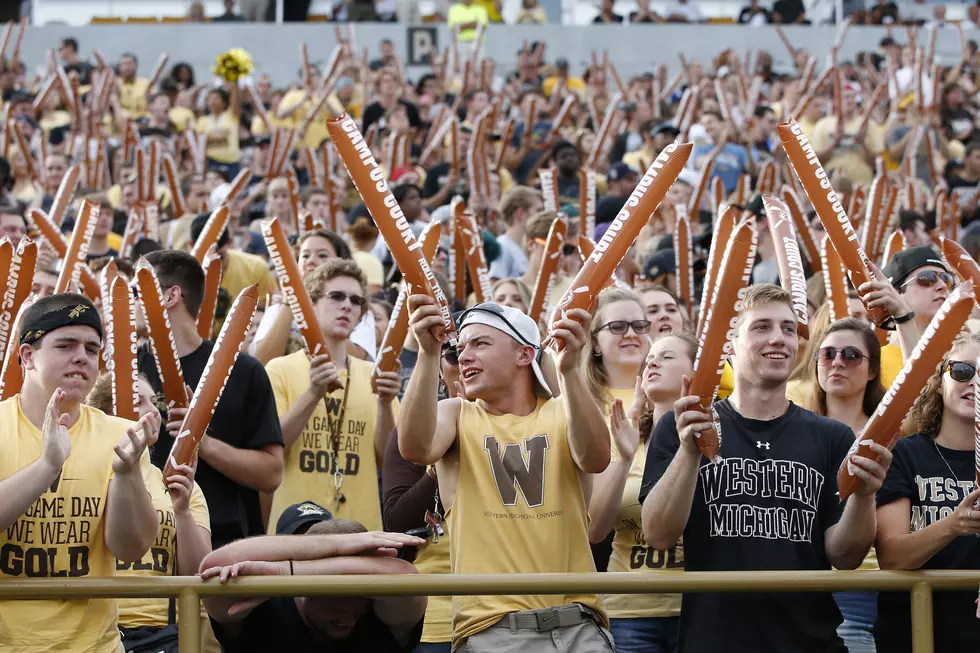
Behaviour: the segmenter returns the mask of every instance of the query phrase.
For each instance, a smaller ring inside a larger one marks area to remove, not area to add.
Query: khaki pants
[[[573,625],[544,630],[513,628],[507,616],[498,623],[468,638],[456,649],[458,653],[588,653],[615,652],[612,637],[608,630],[589,620]],[[537,611],[527,611],[519,614],[529,614]]]

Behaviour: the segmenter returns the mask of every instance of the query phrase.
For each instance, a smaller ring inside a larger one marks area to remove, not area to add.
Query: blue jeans
[[[611,619],[610,630],[612,634],[617,653],[675,653],[677,649],[679,617],[648,617],[646,618],[629,618]]]
[[[413,653],[451,653],[451,642],[446,642],[442,643],[421,643],[414,649]]]
[[[833,594],[844,620],[838,629],[838,635],[842,638],[850,653],[875,653],[874,626],[877,619],[877,592],[871,591],[855,591],[851,592],[838,592]]]

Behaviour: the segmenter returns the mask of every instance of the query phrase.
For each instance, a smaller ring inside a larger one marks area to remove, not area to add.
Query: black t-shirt
[[[805,7],[802,0],[777,0],[774,4],[772,10],[772,14],[779,14],[781,18],[781,22],[785,24],[795,23],[805,12]]]
[[[365,133],[370,125],[383,118],[387,111],[379,102],[375,102],[365,108],[362,120],[362,129]],[[401,105],[405,107],[410,126],[417,129],[422,127],[422,123],[417,107],[413,103],[403,100],[397,100]]]
[[[919,433],[898,440],[893,452],[893,461],[877,497],[877,504],[881,506],[903,498],[911,502],[911,528],[913,532],[927,527],[948,516],[973,489],[975,471],[974,450],[955,450],[938,447],[931,436]],[[974,651],[980,649],[980,620],[976,619],[975,591],[933,592],[934,645],[936,653]],[[892,652],[912,652],[911,633],[910,596],[908,592],[881,592],[878,601],[878,619],[874,635],[878,650]],[[922,565],[920,569],[980,569],[980,538],[965,536],[953,540]]]
[[[237,359],[207,429],[208,435],[239,449],[260,449],[271,444],[283,445],[283,441],[272,387],[264,368],[256,359],[243,353]],[[211,522],[212,545],[215,549],[234,540],[248,536],[264,534],[258,492],[234,482],[201,459],[195,477],[208,503]],[[204,340],[200,348],[179,359],[185,383],[193,389],[197,387],[213,347],[212,341]],[[162,391],[156,364],[147,344],[138,350],[138,370],[147,376],[155,392]],[[161,428],[161,436],[151,452],[151,460],[158,467],[163,468],[173,443],[173,438]]]
[[[417,646],[421,638],[423,620],[419,621],[404,647],[400,645],[391,634],[388,628],[371,610],[357,622],[349,636],[342,640],[332,640],[325,642],[314,638],[303,621],[292,597],[273,597],[259,605],[251,612],[242,625],[243,630],[236,636],[231,636],[220,623],[211,620],[215,636],[227,653],[268,653],[272,651],[285,651],[292,653],[408,653]]]
[[[774,570],[830,570],[824,544],[824,531],[839,521],[844,505],[838,500],[836,475],[855,437],[847,425],[816,415],[791,403],[785,414],[769,422],[744,418],[725,400],[715,404],[721,422],[721,463],[716,465],[702,457],[690,515],[683,533],[686,571]],[[721,651],[844,653],[846,649],[836,632],[842,618],[830,593],[689,593],[683,595],[678,650],[684,652]],[[656,426],[648,452],[640,497],[641,503],[666,470],[679,446],[674,415],[668,412]]]
[[[595,17],[592,24],[620,23],[622,23],[624,19],[622,15],[614,13],[612,13],[607,21],[601,14]]]

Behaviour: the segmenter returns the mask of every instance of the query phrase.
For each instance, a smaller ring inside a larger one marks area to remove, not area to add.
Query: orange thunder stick
[[[579,208],[580,224],[583,229],[583,233],[589,238],[593,237],[595,232],[596,188],[596,174],[594,170],[586,169],[579,169],[580,192],[579,195]]]
[[[884,268],[894,255],[903,250],[907,247],[905,236],[901,230],[895,230],[891,235],[887,241],[882,259],[881,268]],[[980,281],[980,275],[977,280]]]
[[[715,225],[708,256],[702,290],[701,307],[698,320],[696,335],[702,333],[704,320],[707,313],[707,309],[727,244],[738,223],[738,213],[733,207],[723,206]]]
[[[28,209],[28,216],[45,240],[51,245],[55,252],[60,258],[65,259],[68,251],[68,245],[59,230],[40,209]],[[97,280],[87,265],[80,266],[80,279],[84,294],[94,301],[101,296],[101,290]]]
[[[542,168],[538,170],[539,179],[541,187],[543,204],[543,210],[551,212],[558,212],[560,207],[558,190],[555,178],[555,171],[550,168]]]
[[[697,216],[701,209],[702,198],[708,185],[713,183],[712,179],[716,179],[721,185],[721,177],[716,177],[712,178],[712,174],[716,155],[712,152],[704,162],[702,166],[701,176],[687,206],[689,215]],[[724,198],[724,190],[723,185],[721,187],[721,193],[720,197]]]
[[[799,177],[810,200],[837,252],[845,266],[852,284],[856,289],[869,280],[888,281],[873,270],[871,262],[863,249],[848,217],[812,147],[802,129],[794,120],[777,126],[779,135],[790,162]],[[891,318],[883,307],[868,308],[869,317],[879,328],[891,322]]]
[[[975,288],[980,284],[980,266],[967,251],[954,240],[949,238],[942,238],[942,254],[948,265],[962,281],[968,281],[973,283]]]
[[[801,338],[809,338],[806,277],[795,231],[789,210],[785,203],[771,195],[763,195],[763,201],[772,238],[779,274],[780,282],[783,288],[790,293],[794,311],[797,317],[798,333]]]
[[[162,163],[163,169],[172,198],[175,218],[187,214],[186,204],[181,187],[180,178],[176,165],[172,157],[169,153],[164,153],[162,157]]]
[[[62,267],[53,293],[57,294],[68,292],[71,283],[79,284],[94,231],[100,212],[100,207],[93,204],[87,200],[83,200],[66,252],[63,257]],[[98,293],[93,301],[99,298]]]
[[[676,280],[678,296],[684,304],[684,308],[690,320],[692,314],[694,293],[693,262],[690,221],[687,215],[683,215],[679,212],[674,226],[673,243],[675,255]]]
[[[546,240],[528,314],[535,322],[540,323],[548,319],[546,302],[550,295],[557,277],[558,268],[560,263],[563,245],[567,235],[568,221],[564,214],[560,214],[553,221]],[[582,242],[583,236],[578,241]]]
[[[66,172],[57,190],[48,214],[52,222],[59,228],[62,224],[68,207],[76,191],[80,181],[80,171],[78,165],[72,165]]]
[[[448,300],[441,290],[401,209],[391,193],[383,172],[372,155],[354,120],[344,115],[327,121],[327,126],[333,142],[350,176],[390,250],[393,258],[413,292],[426,292],[439,304],[449,343],[456,344],[457,336]]]
[[[470,276],[477,302],[481,303],[492,299],[492,285],[489,279],[488,268],[484,252],[482,234],[469,211],[464,211],[457,219],[456,231],[462,242],[468,271]]]
[[[729,354],[734,325],[741,308],[741,301],[750,282],[757,248],[758,234],[748,221],[743,221],[735,229],[727,244],[711,296],[711,301],[707,304],[703,328],[698,338],[698,348],[688,394],[700,396],[699,406],[702,411],[713,416],[714,428],[697,434],[696,442],[702,454],[714,463],[720,462],[721,431],[719,418],[712,404],[717,393],[725,363]]]
[[[113,415],[134,421],[139,420],[139,405],[137,359],[137,348],[135,306],[129,286],[124,278],[117,276],[110,283],[110,288],[105,301],[105,313],[104,318],[106,351],[108,363],[107,370],[110,376],[111,386]]]
[[[12,340],[16,342],[16,335],[11,339],[11,334],[17,332],[11,330],[12,324],[21,306],[31,294],[36,267],[38,249],[36,243],[27,236],[20,241],[17,249],[13,252],[7,272],[2,303],[0,310],[0,333],[3,337],[3,342],[0,346],[0,356],[4,353]]]
[[[882,218],[882,212],[885,208],[888,190],[887,178],[879,174],[874,179],[870,187],[868,200],[866,204],[865,217],[861,230],[860,243],[869,256],[873,257],[877,254],[876,249],[880,222]]]
[[[23,381],[23,370],[19,360],[19,343],[16,338],[12,344],[17,343],[17,346],[8,346],[4,353],[3,364],[0,370],[0,401],[5,401],[20,392]],[[33,301],[27,300],[21,305],[14,322],[12,331],[15,335],[19,332],[23,314]]]
[[[328,354],[323,334],[319,326],[313,304],[303,284],[297,263],[293,257],[286,235],[277,217],[262,223],[261,228],[264,240],[277,274],[284,298],[291,310],[303,338],[307,353],[310,357]],[[338,382],[327,387],[330,393],[344,387]]]
[[[200,337],[210,339],[215,314],[221,279],[221,260],[212,247],[205,256],[202,265],[205,271],[205,289],[197,320],[197,330]]]
[[[14,254],[14,248],[8,237],[4,236],[0,241],[0,274],[0,278],[5,279],[9,278],[11,266]],[[7,345],[11,324],[11,315],[5,311],[0,318],[0,360]]]
[[[171,450],[164,469],[164,479],[173,474],[178,466],[191,464],[242,348],[258,302],[258,285],[254,284],[242,290],[233,303],[212,350]]]
[[[838,485],[840,500],[844,500],[860,486],[862,481],[851,473],[852,465],[850,459],[853,454],[872,459],[878,459],[870,452],[869,441],[873,441],[890,449],[895,440],[900,436],[901,424],[928,379],[935,370],[968,319],[974,307],[975,295],[971,282],[956,287],[936,313],[883,398],[863,429],[858,435],[838,473]]]
[[[689,158],[693,147],[690,143],[679,144],[671,143],[665,147],[645,173],[589,258],[583,265],[553,311],[551,322],[552,326],[568,310],[578,308],[590,310],[597,295],[605,286],[651,216],[657,209]],[[562,348],[562,344],[550,335],[542,345],[557,351]]]
[[[849,316],[849,310],[847,302],[847,290],[844,271],[841,260],[828,235],[822,239],[821,251],[822,267],[824,276],[824,280],[831,321],[843,319]]]
[[[803,252],[807,257],[813,270],[818,271],[820,264],[820,254],[809,226],[805,219],[805,215],[800,198],[791,186],[784,184],[781,189],[780,195],[790,210],[798,235],[803,246]]]
[[[711,202],[711,210],[713,214],[719,214],[725,202],[725,195],[723,182],[720,177],[713,177],[709,183],[710,184]],[[696,213],[693,210],[689,213]],[[711,161],[712,167],[713,165],[713,161]]]
[[[209,249],[216,244],[227,225],[229,218],[229,208],[227,204],[222,204],[210,215],[196,242],[195,241],[191,254],[202,264]]]
[[[408,293],[403,286],[399,293],[392,311],[388,326],[381,343],[377,357],[377,361],[372,374],[372,387],[374,387],[379,372],[391,372],[396,370],[396,364],[400,356],[408,332],[409,316],[406,303]],[[420,235],[423,251],[427,261],[432,261],[436,253],[441,235],[441,222],[428,222]]]
[[[168,407],[186,408],[188,404],[185,391],[184,379],[169,318],[164,307],[161,287],[153,267],[143,261],[137,268],[135,280],[153,355],[162,384],[164,397]]]

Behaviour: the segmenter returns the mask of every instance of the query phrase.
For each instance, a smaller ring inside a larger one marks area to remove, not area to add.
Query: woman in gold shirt
[[[231,177],[235,176],[239,171],[242,154],[239,145],[240,93],[237,84],[232,84],[230,92],[222,88],[211,89],[208,94],[206,102],[208,114],[198,119],[194,127],[195,131],[207,137],[206,154],[209,164],[224,168]]]

